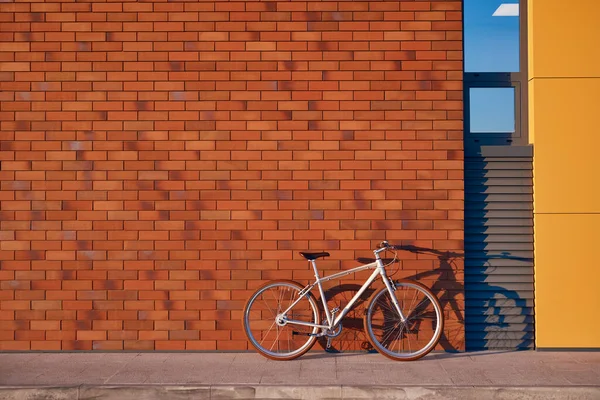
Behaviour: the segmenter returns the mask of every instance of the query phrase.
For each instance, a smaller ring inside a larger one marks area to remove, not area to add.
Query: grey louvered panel
[[[533,202],[533,194],[508,194],[502,193],[500,194],[469,194],[468,198],[470,202],[488,202],[486,203],[500,202],[504,203],[509,202],[522,202],[529,203]]]
[[[465,243],[465,250],[467,251],[471,250],[475,251],[492,250],[496,250],[500,251],[504,250],[510,252],[519,250],[520,251],[533,251],[533,242],[525,243],[511,243],[507,242],[495,243],[479,242],[481,243]]]
[[[496,162],[530,162],[531,160],[530,156],[524,157],[495,157],[491,156],[479,157],[468,157],[468,156],[464,159],[475,163]]]
[[[520,337],[527,337],[528,333],[532,335],[534,332],[532,329],[535,319],[531,316],[522,316],[520,319],[519,316],[503,315],[490,315],[492,316],[476,317],[469,316],[470,320],[477,318],[477,323],[473,322],[473,326],[465,330],[466,335],[472,338],[493,338],[498,339],[502,338],[511,339],[516,339]],[[485,326],[486,331],[479,328]]]
[[[499,316],[505,316],[509,315],[514,317],[515,320],[521,318],[520,322],[523,322],[525,320],[525,316],[529,316],[533,315],[533,309],[525,307],[512,307],[505,306],[501,307],[475,308],[470,308],[467,315],[472,316],[472,315],[481,316],[490,316],[494,315]]]
[[[517,293],[513,291],[506,290],[496,291],[480,291],[473,289],[469,289],[468,300],[478,301],[482,301],[499,302],[498,304],[520,304],[519,301],[520,300],[534,299],[534,294],[533,290],[528,291],[522,290]],[[501,301],[502,299],[503,303]]]
[[[469,260],[474,259],[496,260],[500,259],[523,260],[530,260],[533,255],[532,251],[511,251],[509,254],[505,251],[496,251],[474,250],[470,251],[468,250],[464,253]]]
[[[531,186],[531,181],[528,177],[520,178],[516,177],[508,178],[496,177],[498,178],[491,177],[485,178],[481,177],[479,178],[475,177],[465,182],[465,188],[470,188],[475,186],[486,187],[500,187],[504,186],[515,187],[520,187],[524,186],[529,187]]]
[[[531,170],[485,170],[479,171],[469,170],[465,169],[465,178],[532,178],[533,174]]]
[[[526,324],[533,323],[534,319],[533,315],[471,315],[470,314],[469,319],[472,323],[479,324],[492,324],[509,323],[513,324],[517,323],[522,324]]]
[[[479,223],[482,223],[487,220],[500,219],[507,218],[514,219],[518,218],[527,219],[532,219],[532,214],[531,210],[508,210],[510,211],[502,210],[471,210],[467,208],[465,210],[465,219],[470,222],[475,221]]]
[[[492,186],[488,185],[482,191],[482,188],[477,186],[465,186],[465,192],[468,194],[475,194],[479,195],[482,194],[486,195],[497,194],[532,194],[534,189],[529,186],[515,186],[511,185],[501,186]]]
[[[494,323],[490,324],[474,324],[464,331],[469,332],[519,332],[523,333],[528,332],[533,332],[533,325],[525,323],[510,324],[506,324],[506,326],[500,323]]]
[[[486,274],[485,278],[481,281],[481,275],[465,274],[465,282],[472,283],[485,283],[494,284],[502,287],[504,283],[534,283],[534,278],[529,274]]]
[[[533,291],[533,283],[504,283],[500,285],[490,285],[483,283],[475,283],[465,282],[465,289],[476,291],[480,291],[499,292],[502,294],[506,294],[507,299],[512,297],[510,296],[518,296],[517,292],[522,291]]]
[[[466,153],[465,164],[465,324],[467,349],[512,349],[531,348],[534,344],[534,308],[533,245],[533,175],[532,152],[530,147],[489,146],[478,149],[484,156],[473,157]]]
[[[533,235],[533,228],[531,225],[521,226],[516,226],[512,225],[508,226],[481,226],[471,225],[469,228],[469,232],[478,235],[484,234],[485,235]]]
[[[517,227],[521,227],[525,226],[529,227],[533,227],[533,219],[523,218],[489,218],[491,219],[483,218],[478,219],[471,217],[465,221],[465,226],[470,228],[471,227],[494,227],[498,226]]]
[[[528,257],[518,257],[504,258],[500,257],[494,258],[493,256],[477,258],[469,255],[469,259],[465,261],[465,265],[471,268],[488,269],[492,270],[512,267],[521,269],[522,270],[529,270],[522,267],[533,267],[533,253]]]
[[[483,341],[494,342],[495,346],[500,346],[494,348],[509,348],[509,344],[516,346],[520,346],[524,347],[529,346],[531,342],[535,339],[534,331],[520,331],[498,330],[496,331],[479,332],[473,331],[465,332],[465,338],[481,345]]]
[[[531,298],[527,298],[509,299],[504,297],[495,299],[494,298],[480,299],[467,299],[465,303],[467,308],[467,309],[472,308],[499,307],[534,307],[534,300]]]
[[[465,265],[471,268],[489,268],[512,267],[522,268],[525,267],[533,267],[533,252],[524,252],[524,257],[517,257],[512,252],[510,257],[502,257],[502,255],[497,256],[491,253],[486,253],[478,257],[468,252],[468,260],[465,261]]]
[[[510,243],[526,241],[530,235],[522,235],[516,233],[512,235],[506,234],[507,235],[497,234],[483,234],[478,233],[472,234],[465,235],[465,242],[474,243],[480,243],[483,241],[490,243]]]
[[[487,276],[498,275],[530,275],[531,271],[527,267],[526,269],[527,265],[521,265],[517,267],[505,267],[491,266],[487,265],[482,267],[478,266],[466,265],[466,269],[469,268],[465,272],[465,279],[469,276],[475,276],[480,277],[483,273]]]
[[[480,145],[469,150],[466,155],[467,158],[476,158],[480,159],[485,158],[514,158],[512,157],[532,159],[533,155],[533,146],[515,146],[493,145]]]
[[[532,202],[498,202],[476,201],[465,200],[465,208],[469,209],[469,211],[475,211],[498,210],[526,210],[533,211],[533,206]]]
[[[485,160],[479,160],[471,158],[465,158],[465,169],[473,171],[489,171],[494,170],[499,171],[514,170],[525,171],[529,170],[530,171],[533,169],[531,161],[506,161],[499,159],[495,159],[489,158]]]
[[[533,342],[535,337],[533,332],[511,332],[502,331],[498,332],[470,332],[464,337],[472,343],[479,346],[486,344],[488,345],[493,343],[495,349],[526,349],[533,345]],[[489,347],[474,347],[474,350],[484,350]]]
[[[497,340],[493,339],[491,340],[470,340],[471,345],[470,350],[473,351],[480,351],[492,349],[497,350],[525,350],[534,348],[534,339],[512,340]]]

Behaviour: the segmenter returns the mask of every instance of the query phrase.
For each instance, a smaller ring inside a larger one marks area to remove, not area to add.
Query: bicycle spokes
[[[400,308],[406,319],[403,322],[392,301],[390,293],[385,289],[377,293],[372,300],[367,312],[367,331],[375,347],[385,355],[395,359],[410,359],[424,355],[435,346],[441,332],[441,311],[436,299],[425,288],[415,284],[407,284],[399,283],[394,294],[399,304]]]
[[[251,343],[262,353],[272,358],[279,358],[286,359],[295,357],[306,351],[314,342],[315,338],[310,335],[316,332],[318,328],[289,323],[287,321],[297,321],[309,323],[318,323],[318,310],[312,297],[302,296],[292,309],[285,314],[281,314],[297,301],[302,288],[292,283],[284,282],[275,282],[258,290],[248,303],[244,315],[244,326]]]

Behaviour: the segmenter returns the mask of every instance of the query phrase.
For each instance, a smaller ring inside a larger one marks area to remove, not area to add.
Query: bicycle
[[[425,286],[415,281],[403,280],[394,281],[386,272],[385,268],[393,263],[397,257],[394,246],[383,240],[373,252],[375,256],[374,262],[320,278],[316,263],[317,259],[329,256],[327,252],[311,253],[299,252],[312,265],[316,280],[305,287],[294,281],[286,280],[270,281],[259,288],[248,299],[243,312],[243,328],[250,343],[261,355],[274,360],[291,360],[301,356],[311,349],[319,337],[327,337],[329,343],[342,332],[342,321],[358,299],[379,276],[385,286],[374,291],[368,302],[364,317],[364,325],[368,340],[379,353],[393,360],[410,361],[419,359],[434,349],[441,337],[444,322],[441,306],[436,296]],[[341,312],[337,307],[329,311],[322,283],[368,269],[375,270]],[[385,266],[379,254],[384,251],[394,251],[394,260]],[[312,292],[317,285],[323,306],[324,320]]]

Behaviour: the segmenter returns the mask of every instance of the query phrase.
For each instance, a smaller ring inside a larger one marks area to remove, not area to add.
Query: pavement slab
[[[570,352],[526,351],[514,352],[490,351],[463,353],[432,353],[417,361],[395,362],[375,353],[338,353],[312,352],[292,361],[273,361],[251,352],[176,352],[102,353],[96,352],[0,353],[0,400],[33,399],[115,399],[132,400],[175,399],[358,399],[487,399],[600,399],[600,352]]]

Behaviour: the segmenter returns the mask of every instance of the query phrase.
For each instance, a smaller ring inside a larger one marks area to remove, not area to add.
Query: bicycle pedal
[[[327,340],[327,342],[326,349],[330,349],[331,345],[332,338],[330,336]]]

